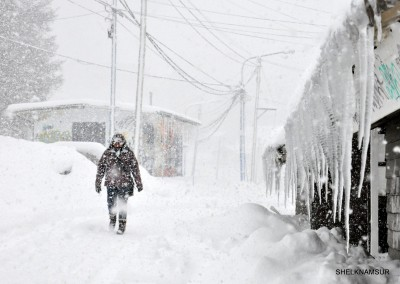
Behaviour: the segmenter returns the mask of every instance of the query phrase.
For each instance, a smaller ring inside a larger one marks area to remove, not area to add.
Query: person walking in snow
[[[114,230],[116,223],[118,213],[119,227],[116,234],[121,234],[125,233],[127,213],[127,202],[129,197],[133,195],[134,185],[132,175],[139,193],[143,189],[138,162],[133,152],[126,144],[126,140],[122,134],[115,134],[112,139],[110,146],[106,149],[98,163],[96,179],[96,192],[101,193],[101,183],[105,174],[105,185],[107,188],[107,200],[110,220],[109,227],[110,230]]]

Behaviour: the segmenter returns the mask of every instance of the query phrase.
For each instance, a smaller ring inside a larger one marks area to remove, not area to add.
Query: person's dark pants
[[[107,193],[108,199],[107,197],[108,208],[110,216],[111,217],[118,215],[120,221],[126,221],[127,213],[127,202],[130,195],[129,196],[130,188],[128,187],[107,187]]]

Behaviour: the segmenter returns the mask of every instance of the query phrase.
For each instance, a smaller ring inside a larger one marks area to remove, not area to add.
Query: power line
[[[148,39],[153,45],[157,51],[163,58],[181,77],[186,80],[198,89],[213,95],[227,95],[231,93],[231,90],[219,90],[208,86],[203,84],[199,81],[190,75],[177,65],[162,49],[155,41],[153,37],[148,33],[146,35]],[[135,23],[140,26],[140,24],[133,13],[128,5],[125,0],[120,0],[121,4],[125,7]]]
[[[188,64],[209,78],[219,83],[214,85],[220,85],[229,87],[229,85],[227,85],[222,82],[201,69],[183,57],[178,53],[157,39],[153,37],[151,38],[158,43],[166,48]],[[118,23],[122,26],[133,36],[137,39],[139,38],[131,32],[128,28],[118,21]],[[164,58],[155,50],[150,46],[149,47],[151,51],[162,59]],[[136,25],[136,23],[132,22],[132,23]]]
[[[218,27],[201,25],[194,23],[192,25],[197,27],[204,28],[208,30],[212,30],[221,31],[221,32],[235,34],[234,32],[247,33],[247,35],[251,36],[251,34],[256,34],[272,36],[285,37],[291,38],[312,39],[316,39],[315,37],[303,36],[290,35],[280,34],[268,33],[262,32],[252,31],[222,27]],[[168,21],[176,22],[178,23],[187,25],[187,23],[179,21],[171,20],[166,19]],[[163,20],[165,20],[164,19],[160,19]]]
[[[204,36],[204,35],[197,30],[191,23],[180,11],[172,2],[171,0],[168,0],[178,13],[192,28],[199,36],[215,49],[223,55],[228,58],[237,63],[241,64],[242,62],[232,57],[221,50]]]
[[[90,16],[92,16],[95,14],[91,13],[87,13],[85,14],[76,15],[72,16],[59,18],[56,18],[52,21],[56,21],[65,20],[79,18]],[[101,12],[100,10],[99,12]]]
[[[198,67],[194,65],[194,64],[187,60],[178,53],[173,50],[163,43],[157,39],[153,37],[152,37],[155,41],[166,48],[177,56],[191,66],[208,77],[221,84],[222,85],[229,86],[227,85],[215,78],[211,76],[207,73]]]
[[[72,4],[77,6],[83,9],[99,16],[106,19],[111,20],[111,19],[102,15],[97,12],[90,9],[84,6],[82,6],[82,5],[71,0],[66,0]]]
[[[236,35],[238,35],[246,37],[250,37],[255,39],[266,40],[276,42],[281,42],[295,44],[303,45],[307,46],[311,44],[309,43],[304,43],[291,41],[278,39],[271,38],[259,36],[246,34],[235,32],[229,32]]]
[[[314,34],[318,34],[321,32],[310,31],[291,29],[293,28],[287,29],[275,28],[262,26],[248,25],[238,24],[234,23],[230,23],[217,21],[203,20],[203,23],[222,25],[235,26],[235,27],[250,28],[256,29],[271,30],[288,32],[305,33]],[[160,19],[168,21],[177,22],[187,25],[190,25],[183,21],[179,18],[171,16],[164,15],[148,14],[147,17],[151,18]],[[135,14],[141,14],[137,11],[131,10]],[[204,15],[203,13],[203,17],[205,17]],[[197,10],[201,11],[200,9]],[[223,27],[218,27],[221,28]]]
[[[318,9],[305,6],[297,4],[284,1],[280,0],[271,0],[274,1],[287,4],[288,5],[290,5],[302,8],[314,11],[328,14],[332,14],[327,11]]]
[[[254,4],[255,5],[263,7],[276,13],[292,19],[299,21],[304,24],[311,24],[306,22],[298,18],[292,16],[288,14],[282,12],[278,10],[274,9],[273,8],[259,3],[252,0],[247,0],[250,2]],[[312,25],[314,25],[313,23]]]
[[[183,0],[178,0],[187,10],[200,24],[202,26],[215,38],[222,44],[234,53],[243,59],[247,59],[239,53],[227,44],[219,37],[212,32],[208,27],[204,25],[202,21],[181,1]],[[196,11],[202,15],[201,11],[192,3],[189,1],[191,4],[196,10]]]
[[[295,30],[290,30],[270,28],[266,27],[250,26],[246,26],[235,24],[219,22],[211,21],[202,21],[210,24],[210,26],[202,25],[197,24],[199,23],[192,22],[188,20],[190,23],[186,22],[187,21],[175,20],[178,18],[161,15],[149,15],[148,13],[147,17],[152,18],[159,20],[168,21],[178,23],[184,25],[191,25],[202,28],[225,32],[226,33],[232,33],[231,31],[260,34],[267,35],[277,36],[282,37],[297,38],[314,39],[314,37],[292,35],[278,34],[269,33],[237,29],[225,27],[219,27],[211,25],[213,24],[218,24],[234,26],[243,27],[247,27],[260,29],[273,30],[291,32],[299,32],[304,33],[319,34],[319,32],[311,32]],[[133,13],[138,14],[138,12],[133,11]]]
[[[157,51],[150,49],[158,55],[180,75],[184,80],[174,79],[176,81],[185,81],[191,84],[200,90],[214,95],[216,94],[212,92],[218,92],[227,93],[231,91],[223,91],[208,87],[213,85],[216,86],[221,86],[230,87],[227,85],[222,83],[218,80],[209,75],[205,72],[200,69],[201,68],[196,67],[188,61],[182,57],[179,57],[184,60],[190,64],[198,70],[201,70],[201,72],[214,80],[220,84],[203,83],[199,81],[185,72],[174,63],[172,65],[172,59],[168,58],[163,54],[161,54],[161,50],[158,46],[156,47],[154,42],[155,39],[149,34],[147,33],[148,38],[153,44]],[[136,19],[133,14],[126,2],[120,0],[121,3],[128,11],[130,13],[134,20],[127,19],[136,26],[140,26],[140,23]],[[70,2],[101,17],[107,19],[103,16],[89,9],[70,0],[67,0]],[[106,8],[112,8],[110,4],[107,3],[100,0],[93,0],[101,4]],[[127,31],[137,39],[136,35],[132,34],[128,29],[128,28],[121,24]],[[207,90],[201,88],[193,84],[198,84],[204,86]],[[125,14],[120,11],[120,13],[122,16]],[[135,74],[138,72],[131,71]],[[155,77],[161,77],[159,76],[152,76]],[[173,49],[167,48],[171,50]]]
[[[207,16],[203,13],[189,0],[188,1],[196,10],[203,18],[203,20],[210,25],[209,28],[210,29],[214,29],[215,27],[213,23],[210,23],[210,22]],[[246,49],[241,46],[240,44],[238,45],[236,44],[237,47],[241,50],[247,54],[247,57],[251,56],[250,52]],[[226,37],[231,44],[232,42],[232,41],[227,35]],[[204,24],[203,25],[204,27]]]
[[[214,126],[214,130],[209,134],[205,137],[199,140],[199,143],[203,142],[207,140],[213,136],[220,128],[230,112],[234,107],[234,106],[238,104],[240,96],[240,92],[237,92],[231,99],[231,103],[227,109],[218,117],[216,119],[206,126],[202,127],[202,129],[206,129]]]
[[[80,63],[81,64],[94,66],[108,69],[112,68],[110,66],[98,63],[92,62],[77,58],[58,53],[41,48],[36,46],[19,41],[11,39],[10,39],[1,35],[0,34],[0,38],[6,41],[7,41],[23,46],[35,49],[36,50],[44,52],[63,58]],[[163,76],[159,76],[155,75],[145,74],[145,76],[158,79],[161,79],[187,83],[189,81],[180,79],[167,77]],[[125,69],[117,68],[117,70],[122,72],[134,74],[137,74],[137,72],[131,70]],[[216,86],[220,86],[220,84],[208,83],[203,82],[201,83],[205,85]]]
[[[227,13],[209,10],[203,9],[201,9],[201,11],[214,14],[237,17],[249,19],[267,21],[284,23],[297,24],[298,24],[314,26],[322,27],[326,27],[326,25],[312,24],[297,22],[283,20],[279,20],[266,18],[256,17],[243,15],[237,14]],[[160,5],[169,6],[173,6],[171,4],[148,0],[149,3],[152,3]],[[179,6],[175,6],[179,8],[183,8],[185,7]]]

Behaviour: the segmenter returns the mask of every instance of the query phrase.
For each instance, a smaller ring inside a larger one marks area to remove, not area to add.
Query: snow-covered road
[[[396,283],[400,274],[399,262],[380,262],[366,257],[361,250],[353,247],[349,256],[345,251],[345,245],[335,230],[303,230],[301,221],[294,218],[286,219],[267,210],[271,206],[279,207],[275,198],[266,198],[262,187],[226,182],[215,183],[207,180],[201,180],[193,187],[191,181],[180,178],[154,178],[143,172],[145,188],[129,200],[127,231],[121,236],[108,231],[108,221],[105,190],[100,196],[95,193],[94,184],[96,166],[72,149],[60,146],[28,142],[0,136],[0,175],[2,196],[0,203],[0,283],[268,283],[382,283]],[[367,275],[359,276],[337,275],[335,269],[350,268],[388,268],[391,275]],[[279,210],[283,213],[291,213],[294,208],[290,205],[285,209],[281,203]],[[67,168],[72,171],[66,175],[62,174]]]

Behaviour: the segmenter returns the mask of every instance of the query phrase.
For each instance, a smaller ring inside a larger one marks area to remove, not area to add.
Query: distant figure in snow
[[[116,223],[118,212],[119,226],[116,234],[123,234],[126,228],[127,208],[127,202],[129,197],[133,195],[134,185],[132,175],[135,180],[136,186],[139,192],[143,189],[138,162],[133,152],[126,144],[126,140],[122,134],[115,134],[112,139],[110,146],[106,149],[98,163],[96,179],[96,192],[101,193],[101,182],[104,175],[105,175],[105,185],[107,188],[107,200],[110,220],[109,229],[114,230]]]

